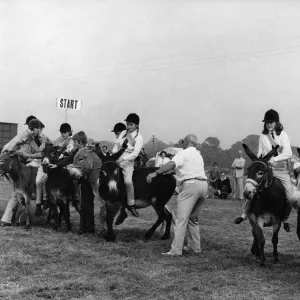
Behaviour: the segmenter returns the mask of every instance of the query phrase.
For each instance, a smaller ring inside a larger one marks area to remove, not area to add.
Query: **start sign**
[[[59,108],[68,109],[81,110],[82,102],[83,101],[69,99],[63,98],[57,98],[56,105]]]

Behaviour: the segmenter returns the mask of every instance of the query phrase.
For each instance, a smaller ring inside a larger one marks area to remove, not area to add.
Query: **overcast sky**
[[[161,0],[111,1],[89,0],[62,0],[10,1],[0,0],[0,121],[20,123],[20,131],[27,116],[34,113],[46,125],[45,132],[51,139],[59,136],[58,128],[65,119],[65,110],[56,107],[56,97],[82,100],[82,111],[68,111],[68,120],[74,131],[84,130],[89,136],[98,140],[103,139],[113,140],[112,129],[115,123],[124,120],[128,113],[135,112],[141,117],[140,131],[146,143],[153,134],[165,142],[176,141],[188,133],[195,133],[201,142],[209,136],[219,137],[222,148],[227,148],[233,143],[250,134],[258,134],[262,128],[262,121],[265,111],[271,108],[278,110],[283,124],[293,145],[300,145],[299,123],[300,103],[300,1],[269,1]]]

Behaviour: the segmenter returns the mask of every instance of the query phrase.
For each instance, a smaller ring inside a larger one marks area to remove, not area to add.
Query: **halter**
[[[267,175],[267,172],[269,168],[267,164],[261,161],[254,161],[253,164],[255,163],[259,163],[263,164],[266,168],[267,170],[264,174],[262,178],[259,183],[256,181],[252,179],[248,178],[246,179],[245,183],[249,183],[253,185],[259,192],[261,190],[259,189],[261,186],[263,182]],[[268,187],[272,184],[270,183],[267,187]]]

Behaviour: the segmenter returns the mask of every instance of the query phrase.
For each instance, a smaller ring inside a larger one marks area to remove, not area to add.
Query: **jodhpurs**
[[[134,188],[132,179],[134,168],[134,163],[130,161],[124,161],[120,163],[120,167],[122,168],[122,172],[124,177],[124,181],[126,189],[127,195],[127,204],[130,206],[135,204]]]

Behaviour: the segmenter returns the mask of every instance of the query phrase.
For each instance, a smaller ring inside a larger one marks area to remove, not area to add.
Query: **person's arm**
[[[235,158],[232,164],[232,168],[236,168],[236,160]]]
[[[257,157],[258,159],[261,155],[262,157],[263,149],[262,143],[263,145],[262,135],[260,135],[259,137],[258,150]]]
[[[282,132],[282,138],[281,136],[282,141],[282,145],[283,149],[282,148],[282,153],[275,157],[273,157],[274,162],[279,162],[287,160],[291,158],[292,156],[292,152],[290,142],[288,137],[286,133],[284,132]]]
[[[236,162],[236,168],[239,169],[243,169],[245,164],[245,159],[242,158],[240,159]]]
[[[76,155],[77,151],[73,151],[70,155],[71,156],[68,156],[63,159],[59,160],[56,164],[57,167],[64,167],[68,165],[73,163],[75,155]]]
[[[132,152],[124,158],[120,158],[119,161],[134,161],[134,159],[138,156],[140,152],[143,147],[143,140],[141,136],[139,135],[138,135],[135,141],[134,149],[133,152]]]

